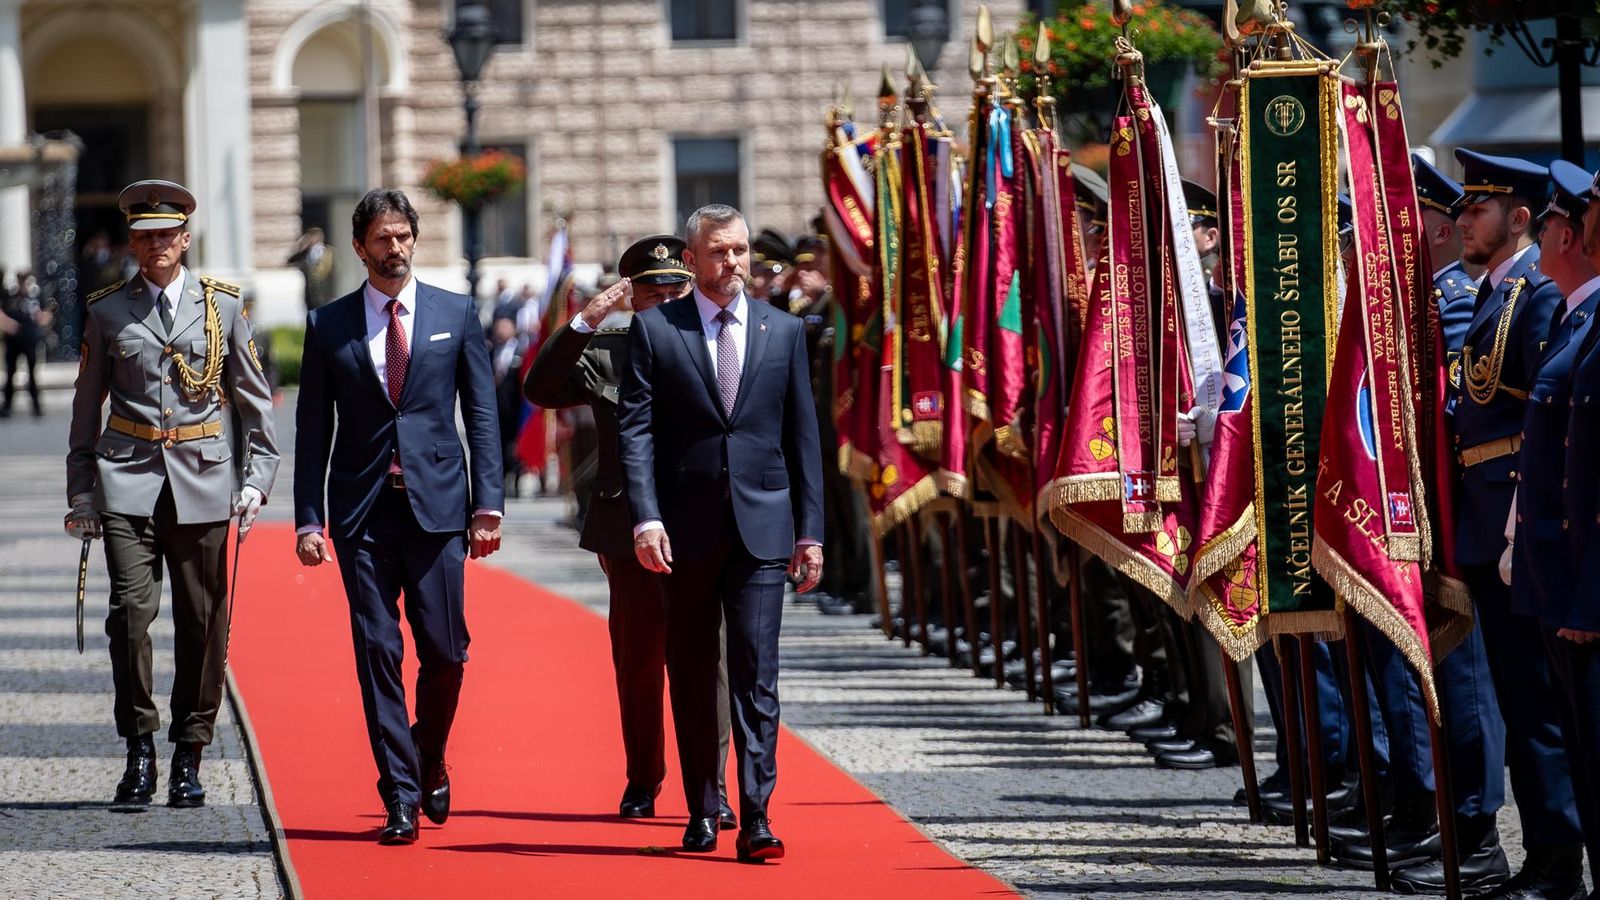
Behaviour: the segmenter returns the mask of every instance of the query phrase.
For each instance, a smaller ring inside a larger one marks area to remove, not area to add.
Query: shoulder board
[[[85,297],[85,303],[92,303],[120,289],[128,283],[126,278],[115,283],[100,289]]]
[[[242,290],[239,286],[218,280],[209,276],[202,275],[198,278],[202,284],[215,290],[237,297],[241,296]]]

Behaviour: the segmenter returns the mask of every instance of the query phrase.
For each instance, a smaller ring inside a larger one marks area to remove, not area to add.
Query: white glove
[[[1499,576],[1503,583],[1509,587],[1512,582],[1512,567],[1514,544],[1508,544],[1499,561]]]
[[[1180,443],[1189,443],[1182,440],[1183,427],[1182,425],[1183,417],[1187,417],[1193,424],[1194,431],[1193,438],[1206,447],[1212,444],[1214,439],[1217,416],[1216,409],[1206,406],[1196,406],[1180,417]]]
[[[239,515],[239,537],[242,541],[251,528],[259,513],[264,498],[260,490],[253,486],[245,485],[241,491],[234,508],[234,514]]]
[[[71,498],[71,508],[64,518],[64,527],[67,534],[76,540],[93,539],[102,537],[102,527],[94,506],[93,495],[89,493],[77,494]]]
[[[1188,447],[1193,443],[1197,432],[1195,421],[1189,414],[1179,412],[1177,426],[1177,439],[1180,446]]]

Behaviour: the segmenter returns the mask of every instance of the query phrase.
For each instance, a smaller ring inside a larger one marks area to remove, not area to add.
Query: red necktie
[[[405,380],[409,359],[409,346],[406,332],[399,315],[400,305],[398,299],[390,299],[387,307],[389,314],[386,343],[386,378],[388,393],[392,403],[398,408]]]

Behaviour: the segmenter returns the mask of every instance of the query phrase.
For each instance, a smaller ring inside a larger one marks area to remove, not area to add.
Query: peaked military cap
[[[1582,218],[1590,200],[1596,197],[1592,187],[1593,182],[1588,172],[1576,165],[1564,160],[1558,160],[1551,163],[1548,170],[1552,188],[1548,205],[1539,215],[1540,220],[1552,214],[1566,217],[1575,223]]]
[[[686,242],[673,235],[660,234],[646,237],[635,242],[624,251],[618,263],[618,274],[635,282],[643,284],[663,284],[680,283],[689,280],[694,276],[682,260]]]
[[[795,250],[781,233],[771,228],[763,228],[753,240],[751,245],[752,261],[754,265],[776,268],[780,271],[795,264]]]
[[[160,229],[184,226],[197,207],[193,194],[178,183],[154,179],[136,182],[123,189],[118,200],[119,207],[126,217],[130,230]]]
[[[1494,196],[1518,196],[1537,199],[1547,195],[1549,174],[1546,168],[1518,158],[1493,156],[1459,148],[1454,153],[1464,170],[1462,181],[1463,196],[1461,202],[1462,206],[1480,202]]]
[[[1109,196],[1107,181],[1095,171],[1077,163],[1071,163],[1071,169],[1077,190],[1075,201],[1076,206],[1091,214],[1093,224],[1105,226],[1108,212]]]
[[[1452,215],[1463,194],[1461,185],[1447,176],[1434,166],[1414,152],[1412,158],[1415,187],[1418,199],[1423,208],[1430,209],[1448,215]]]
[[[1192,225],[1217,224],[1220,218],[1216,196],[1213,192],[1194,182],[1184,179],[1182,186],[1188,213]]]
[[[808,234],[800,237],[796,240],[794,250],[794,261],[797,266],[815,262],[827,252],[827,241],[818,235]]]

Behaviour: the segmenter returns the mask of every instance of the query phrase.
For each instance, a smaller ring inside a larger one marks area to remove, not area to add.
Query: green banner
[[[1331,364],[1332,337],[1337,333],[1337,79],[1313,63],[1264,63],[1247,73],[1241,92],[1242,183],[1245,218],[1245,266],[1249,355],[1254,403],[1256,489],[1255,504],[1260,570],[1258,585],[1263,613],[1317,613],[1314,617],[1269,618],[1269,629],[1276,633],[1337,629],[1333,594],[1311,565],[1313,495],[1318,477],[1319,441]]]

